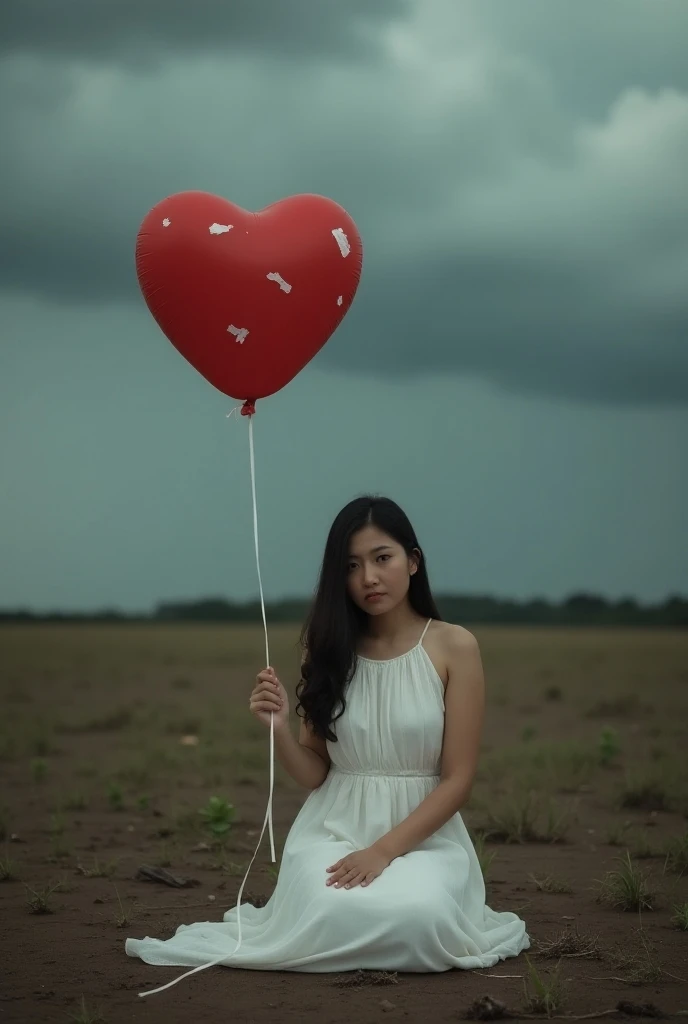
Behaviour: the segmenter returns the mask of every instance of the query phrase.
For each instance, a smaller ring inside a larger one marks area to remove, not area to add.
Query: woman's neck
[[[422,619],[408,603],[404,603],[378,616],[368,616],[368,626],[366,634],[370,639],[393,646],[396,641],[405,639],[417,629],[420,622],[427,620]]]

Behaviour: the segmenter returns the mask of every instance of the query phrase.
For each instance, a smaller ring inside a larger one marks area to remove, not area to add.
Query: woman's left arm
[[[484,714],[485,696],[484,674],[478,642],[469,631],[459,627],[447,632],[447,647],[448,679],[445,695],[445,722],[442,748],[440,781],[433,791],[399,824],[374,843],[373,848],[385,854],[390,861],[412,850],[443,826],[467,801],[470,795],[478,761]]]

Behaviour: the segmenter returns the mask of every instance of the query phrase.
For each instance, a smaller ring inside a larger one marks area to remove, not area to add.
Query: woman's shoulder
[[[432,620],[428,630],[428,638],[432,638],[438,646],[448,655],[473,651],[478,648],[478,642],[474,634],[464,627],[460,625],[439,620]]]

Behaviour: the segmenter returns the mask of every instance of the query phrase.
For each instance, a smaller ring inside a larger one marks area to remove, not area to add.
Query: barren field
[[[481,643],[488,687],[488,710],[479,775],[465,816],[483,863],[490,906],[524,916],[533,945],[529,953],[482,971],[419,975],[355,972],[350,975],[252,971],[214,967],[144,1001],[136,995],[182,974],[185,968],[158,968],[124,955],[125,937],[170,936],[180,923],[220,918],[233,905],[263,822],[269,791],[269,731],[250,716],[247,700],[263,658],[263,628],[216,626],[55,626],[4,627],[0,631],[1,700],[0,751],[0,914],[2,942],[1,1022],[259,1022],[298,1022],[453,1021],[466,1016],[475,1001],[489,995],[521,1019],[602,1014],[620,1019],[650,1003],[671,1015],[688,1008],[688,635],[669,631],[550,630],[470,627]],[[274,806],[277,864],[271,864],[267,830],[247,883],[243,900],[265,902],[274,887],[283,840],[306,794],[277,765]],[[270,628],[272,660],[291,695],[293,725],[298,662],[296,626]],[[180,888],[135,876],[144,864],[199,883]]]

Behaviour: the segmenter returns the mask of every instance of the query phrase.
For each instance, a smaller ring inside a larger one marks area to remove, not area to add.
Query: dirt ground
[[[185,970],[150,966],[124,954],[125,937],[169,937],[180,923],[220,918],[234,903],[262,825],[268,796],[269,731],[248,712],[248,697],[263,658],[263,629],[225,626],[26,626],[0,628],[0,932],[2,948],[0,1022],[68,1022],[333,1022],[459,1020],[475,1000],[489,994],[522,1019],[545,1010],[558,1017],[614,1010],[620,1002],[655,1005],[670,1015],[688,1009],[687,854],[688,820],[688,634],[668,631],[556,630],[471,627],[481,644],[488,688],[488,710],[478,779],[464,817],[475,838],[493,909],[517,911],[525,920],[533,945],[530,952],[483,971],[434,974],[314,974],[211,968],[162,993],[141,1000],[136,993],[163,984]],[[274,807],[277,864],[271,864],[267,831],[245,887],[244,900],[265,901],[274,887],[282,844],[306,794],[277,765]],[[272,659],[295,705],[297,626],[270,628]],[[234,804],[235,820],[223,843],[212,838],[199,812],[214,795]],[[184,889],[135,878],[140,865],[154,865],[200,884]]]

